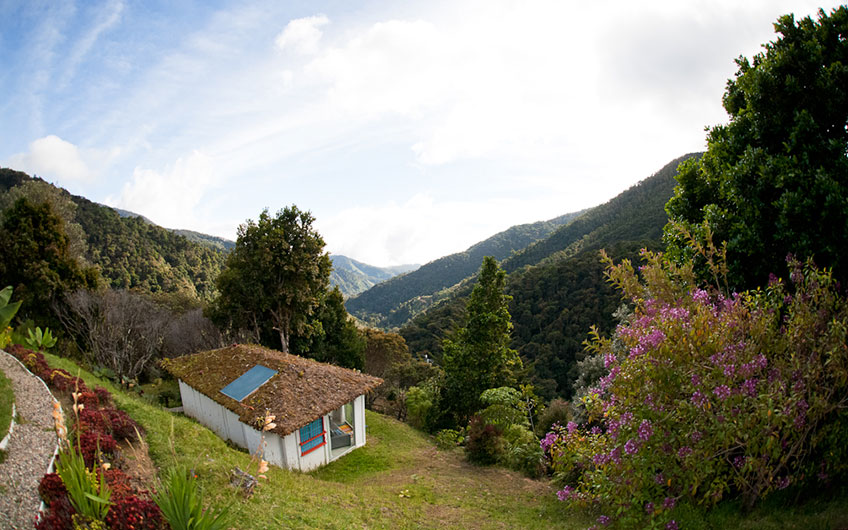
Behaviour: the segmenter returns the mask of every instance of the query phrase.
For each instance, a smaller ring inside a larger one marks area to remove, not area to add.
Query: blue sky
[[[466,247],[512,225],[546,219],[602,203],[684,153],[704,149],[704,127],[727,121],[720,103],[725,81],[735,73],[734,57],[752,55],[774,36],[772,23],[785,12],[804,16],[839,5],[785,0],[636,2],[613,0],[593,1],[310,2],[162,1],[0,1],[0,165],[26,171],[96,201],[137,212],[166,227],[191,229],[234,239],[238,225],[267,207],[273,212],[291,203],[312,212],[330,251],[376,265],[424,263]]]

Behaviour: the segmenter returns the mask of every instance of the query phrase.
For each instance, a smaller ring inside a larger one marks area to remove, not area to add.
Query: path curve
[[[7,447],[5,460],[0,466],[0,528],[20,530],[33,528],[40,504],[38,485],[51,462],[57,443],[52,415],[54,398],[42,381],[33,375],[16,359],[0,349],[0,368],[11,381],[14,390],[17,413],[21,419],[16,425]]]

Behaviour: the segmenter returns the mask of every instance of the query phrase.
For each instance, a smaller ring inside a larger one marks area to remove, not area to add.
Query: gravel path
[[[10,439],[5,460],[0,466],[0,529],[32,529],[40,503],[38,484],[45,473],[55,450],[57,440],[52,418],[53,398],[42,382],[31,374],[12,356],[0,349],[0,368],[11,381],[13,386],[17,411],[20,421],[15,427]]]

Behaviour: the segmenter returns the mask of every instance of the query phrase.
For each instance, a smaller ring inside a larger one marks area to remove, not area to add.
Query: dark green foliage
[[[81,267],[69,252],[69,239],[64,231],[64,221],[55,214],[48,203],[34,205],[25,198],[21,198],[3,212],[0,228],[0,275],[4,283],[12,284],[16,296],[22,303],[18,316],[24,318],[32,318],[56,328],[57,321],[53,315],[52,304],[60,302],[64,294],[80,288],[92,288],[96,286],[98,277],[95,269]]]
[[[835,277],[845,280],[848,268],[845,251],[848,246],[848,126],[848,7],[840,6],[829,15],[820,10],[817,21],[808,17],[796,22],[791,14],[783,17],[774,25],[778,38],[752,59],[739,58],[736,77],[728,82],[723,101],[731,122],[711,128],[707,137],[708,151],[699,162],[690,162],[681,166],[678,189],[666,208],[672,220],[682,222],[699,235],[698,224],[708,220],[717,241],[726,241],[731,285],[741,290],[767,281],[770,273],[785,273],[784,258],[789,251],[801,258],[813,257],[820,266],[833,267]],[[666,235],[670,253],[680,260],[688,256],[685,237],[668,227]]]
[[[364,353],[366,342],[364,337],[346,311],[344,305],[344,300],[340,290],[336,287],[324,296],[316,313],[313,323],[310,327],[313,331],[309,337],[301,337],[296,335],[292,337],[292,352],[302,356],[348,368],[361,370],[364,366]]]
[[[550,402],[550,403],[539,416],[538,422],[536,426],[536,433],[542,437],[545,433],[550,432],[553,425],[557,423],[564,427],[572,418],[571,407],[570,402],[557,398]]]
[[[222,267],[225,256],[224,251],[205,244],[194,243],[176,233],[155,225],[139,217],[122,217],[113,209],[70,194],[59,187],[56,194],[75,203],[74,221],[79,224],[84,232],[85,260],[100,268],[100,273],[106,284],[116,289],[132,289],[150,292],[184,293],[192,298],[209,299],[215,292],[214,281]],[[0,192],[6,192],[17,185],[44,181],[7,168],[0,168]]]
[[[474,275],[484,256],[492,256],[500,260],[544,237],[560,226],[570,221],[583,212],[577,212],[543,222],[515,226],[469,248],[465,252],[449,255],[422,266],[414,271],[384,282],[347,301],[348,310],[362,320],[381,327],[390,327],[400,326],[444,296],[438,293]]]
[[[521,362],[515,350],[509,348],[512,325],[508,308],[510,297],[504,293],[506,275],[494,258],[487,256],[483,261],[478,277],[467,306],[465,325],[444,341],[442,364],[446,374],[441,400],[442,412],[452,417],[456,425],[465,425],[472,414],[481,408],[480,396],[486,389],[515,385],[515,374],[521,367]]]
[[[331,266],[329,256],[324,250],[324,240],[312,226],[315,217],[293,205],[280,210],[273,218],[265,209],[257,222],[250,220],[239,226],[237,244],[227,258],[226,267],[218,277],[217,284],[220,293],[210,313],[213,320],[221,326],[237,329],[245,328],[256,332],[263,344],[269,347],[281,346],[281,351],[288,352],[291,338],[295,336],[305,339],[316,333],[314,316],[326,293]]]

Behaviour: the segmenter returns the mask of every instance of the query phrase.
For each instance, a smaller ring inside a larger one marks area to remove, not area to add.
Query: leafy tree
[[[511,297],[504,293],[506,275],[494,258],[487,256],[483,261],[478,277],[467,306],[467,318],[464,326],[456,331],[453,337],[445,340],[444,347],[443,366],[446,374],[442,397],[443,412],[449,413],[458,424],[464,425],[473,413],[481,408],[480,396],[484,390],[515,384],[513,372],[522,366],[517,352],[509,347],[512,327],[508,306]]]
[[[4,282],[12,284],[22,303],[20,316],[46,322],[54,326],[58,323],[53,317],[52,305],[61,301],[64,294],[78,289],[95,287],[98,283],[98,271],[93,268],[82,268],[70,253],[70,241],[64,229],[64,221],[53,210],[49,202],[34,204],[24,197],[19,199],[10,207],[4,210],[0,230],[0,275]]]
[[[211,313],[213,319],[221,325],[255,330],[264,344],[270,346],[277,334],[283,352],[288,352],[292,335],[307,338],[316,332],[312,316],[318,309],[328,286],[331,263],[328,255],[324,250],[324,240],[312,226],[315,217],[293,205],[280,210],[273,218],[265,209],[257,221],[249,220],[239,227],[236,245],[228,257],[225,268],[218,278],[217,284],[220,294]]]
[[[326,362],[353,369],[364,369],[364,351],[366,347],[365,339],[344,307],[344,298],[339,288],[335,288],[324,295],[310,325],[305,328],[309,330],[309,335],[305,337],[293,336],[291,346],[292,351],[297,354],[315,359],[322,362]]]
[[[672,221],[679,221],[698,236],[701,223],[707,220],[719,241],[726,240],[731,285],[743,289],[765,282],[770,273],[785,272],[784,258],[789,251],[804,259],[812,256],[820,266],[832,267],[837,278],[845,279],[848,272],[848,214],[848,126],[848,7],[842,6],[827,14],[820,9],[817,22],[808,17],[796,22],[792,15],[782,16],[774,26],[779,39],[764,46],[765,51],[754,56],[753,61],[740,57],[735,79],[728,81],[723,103],[731,122],[711,128],[708,134],[708,150],[702,159],[681,164],[676,192],[666,208]],[[680,260],[693,254],[686,249],[686,236],[668,225],[665,232],[670,254]]]

